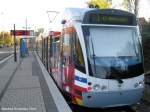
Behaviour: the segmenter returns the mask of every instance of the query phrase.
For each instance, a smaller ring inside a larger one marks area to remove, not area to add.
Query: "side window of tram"
[[[80,42],[78,38],[77,34],[75,34],[75,38],[74,42],[75,40],[74,45],[75,43],[74,52],[74,60],[75,68],[84,73],[86,73],[85,66],[85,64],[83,56],[83,52],[82,51]]]

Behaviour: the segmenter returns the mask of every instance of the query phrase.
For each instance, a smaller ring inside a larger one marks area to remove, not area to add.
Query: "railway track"
[[[120,107],[110,108],[103,109],[99,108],[87,108],[78,106],[73,104],[69,104],[73,112],[141,112],[136,110],[136,109],[129,106]]]

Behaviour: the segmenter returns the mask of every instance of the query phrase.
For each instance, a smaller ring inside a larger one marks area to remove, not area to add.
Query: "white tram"
[[[144,87],[144,75],[142,53],[141,41],[141,37],[135,15],[121,10],[111,9],[93,9],[87,8],[85,9],[69,8],[65,10],[62,22],[63,26],[59,42],[59,53],[56,53],[60,56],[52,56],[48,58],[57,58],[55,62],[56,66],[50,67],[51,73],[58,85],[63,91],[69,95],[73,103],[77,104],[82,106],[95,108],[104,107],[110,107],[130,105],[134,104],[140,101],[143,95]]]

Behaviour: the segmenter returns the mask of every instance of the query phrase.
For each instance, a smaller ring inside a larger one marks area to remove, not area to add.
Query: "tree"
[[[138,10],[139,0],[123,0],[122,7],[123,5],[124,9],[135,14],[137,17],[138,15]]]
[[[147,37],[150,38],[150,22],[146,22],[148,23],[142,25],[142,37],[145,38]]]
[[[35,35],[37,36],[41,35],[39,34],[44,32],[44,28],[38,28],[36,32],[35,30]]]
[[[106,8],[110,8],[112,3],[111,4],[111,0],[90,0],[88,3],[88,7],[91,8],[100,8],[101,9]]]
[[[4,45],[11,46],[13,42],[13,39],[11,35],[9,34],[11,33],[5,32],[0,32],[0,45]]]
[[[4,32],[0,32],[0,46],[3,45],[4,45]]]
[[[134,7],[135,5],[134,12],[137,17],[138,15],[139,5],[139,1],[141,0],[134,0]]]
[[[4,35],[4,44],[8,46],[11,46],[13,42],[13,38],[12,37],[10,34],[11,33],[5,32]]]

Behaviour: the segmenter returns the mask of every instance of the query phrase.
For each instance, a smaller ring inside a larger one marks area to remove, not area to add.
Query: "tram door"
[[[45,40],[46,39],[42,38],[42,60],[45,66],[45,51],[46,53],[45,46]]]
[[[44,62],[44,39],[42,37],[42,62]]]
[[[51,73],[53,77],[59,86],[60,84],[61,86],[61,78],[59,72],[60,74],[59,70],[59,66],[60,58],[59,59],[60,55],[60,39],[59,41],[60,37],[53,37],[51,41],[51,45],[52,43],[51,48],[51,59],[50,57],[51,61]]]
[[[70,28],[66,28],[63,33],[62,38],[62,49],[61,54],[62,52],[61,56],[62,54],[61,58],[62,68],[61,66],[62,70],[62,77],[64,91],[65,90],[68,92],[72,92],[73,85],[74,73],[73,61],[72,56],[72,48],[73,40],[72,36],[73,37],[74,30],[71,26]]]
[[[49,41],[48,48],[49,46],[48,50],[49,54],[48,52],[48,70],[50,74],[52,73],[51,66],[52,66],[51,62],[52,54],[52,34],[51,36],[50,34]]]
[[[49,69],[48,66],[48,52],[49,54],[48,50],[49,46],[48,48],[49,44],[48,46],[49,42],[49,37],[48,37],[45,39],[46,43],[46,55],[45,53],[46,57],[46,65],[47,71]]]
[[[42,45],[43,43],[42,47],[43,51],[42,49],[42,60],[44,64],[48,71],[48,37],[43,39],[43,41]]]

